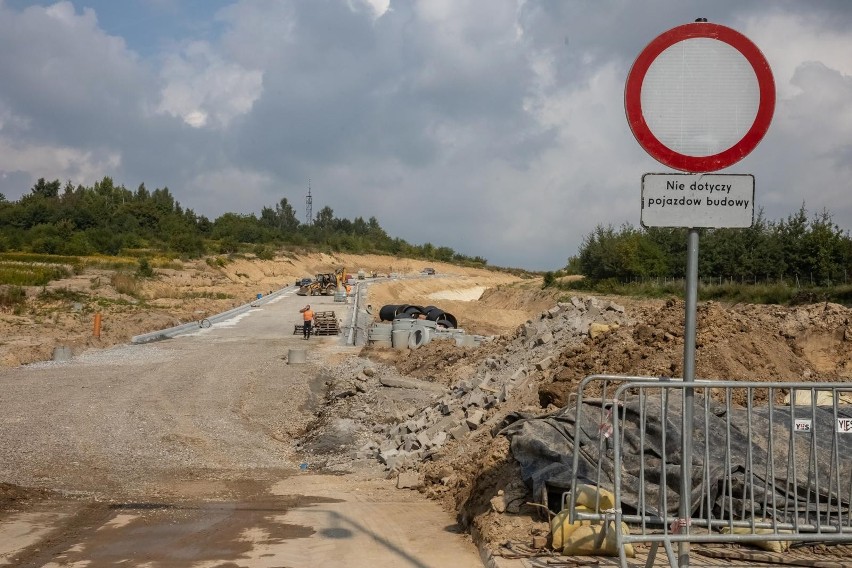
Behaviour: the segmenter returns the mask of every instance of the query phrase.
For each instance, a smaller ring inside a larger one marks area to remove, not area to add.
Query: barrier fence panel
[[[812,383],[701,381],[688,384],[673,378],[598,376],[584,378],[578,391],[571,491],[562,496],[572,522],[586,520],[603,523],[605,530],[615,530],[623,567],[627,565],[623,545],[640,542],[652,544],[650,563],[659,546],[663,545],[672,567],[677,565],[672,545],[677,542],[757,543],[768,549],[784,550],[793,542],[852,542],[852,385],[841,383]],[[690,519],[679,518],[684,387],[694,387],[694,409],[691,430],[693,450],[689,500]],[[593,507],[577,508],[576,496],[584,483],[614,492],[615,508],[601,510],[600,492]],[[589,424],[599,425],[594,433]]]

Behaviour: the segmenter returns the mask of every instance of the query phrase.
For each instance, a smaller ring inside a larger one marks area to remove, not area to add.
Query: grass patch
[[[118,293],[125,294],[135,298],[139,296],[141,289],[141,285],[138,278],[135,275],[126,273],[114,273],[111,278],[111,283],[112,285]]]
[[[120,257],[92,256],[90,257],[82,257],[81,262],[87,267],[106,270],[123,270],[134,269],[137,265],[138,259],[134,258]]]
[[[90,298],[87,294],[77,291],[72,291],[64,288],[50,290],[44,289],[37,295],[39,300],[47,302],[55,302],[59,301],[66,302],[79,302],[81,303],[86,301]]]
[[[731,302],[743,302],[759,304],[770,304],[787,305],[793,303],[794,296],[801,291],[795,288],[781,284],[759,284],[755,285],[733,284],[723,284],[719,285],[699,286],[699,300],[715,300]]]
[[[798,287],[781,282],[775,283],[730,283],[712,284],[705,281],[698,284],[698,301],[717,301],[729,303],[742,303],[788,305],[797,305],[824,302],[830,302],[852,307],[852,285]],[[617,295],[646,298],[684,297],[685,283],[683,279],[670,279],[666,281],[651,281],[622,283],[612,279],[595,281],[584,279],[571,282],[565,282],[554,284],[559,289],[569,291],[579,291],[598,294]]]
[[[185,299],[203,299],[226,300],[233,299],[235,296],[221,292],[187,292],[180,295],[180,298]]]
[[[151,259],[150,263],[153,268],[162,269],[183,270],[184,266],[182,261],[178,259],[173,259],[157,257],[158,258]]]
[[[5,261],[21,263],[46,264],[51,264],[74,265],[80,263],[80,258],[76,256],[66,256],[35,253],[13,252],[4,252],[0,254],[0,261]]]
[[[21,313],[26,304],[26,294],[24,289],[18,286],[0,286],[0,308],[11,311],[17,315]]]
[[[144,308],[148,305],[142,301],[137,302],[124,299],[116,299],[98,298],[95,302],[96,305],[102,308],[107,308],[113,306],[134,306],[140,308]]]
[[[204,260],[210,267],[215,268],[221,268],[225,266],[230,263],[230,259],[226,257],[222,256],[216,257],[208,257]]]
[[[625,284],[613,279],[594,281],[586,279],[555,283],[554,286],[560,290],[577,291],[600,294],[629,296],[645,298],[664,298],[674,296],[683,296],[684,287],[682,281],[629,283]]]
[[[71,270],[67,265],[53,264],[38,264],[23,262],[4,260],[0,262],[0,285],[27,286],[44,286],[53,281],[71,276]]]
[[[79,257],[17,252],[0,253],[0,285],[27,286],[44,286],[52,281],[68,277],[73,273],[80,273],[82,269],[82,264]]]

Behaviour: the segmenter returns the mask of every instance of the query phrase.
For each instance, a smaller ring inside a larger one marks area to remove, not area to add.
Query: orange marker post
[[[99,312],[94,315],[93,336],[100,339],[102,316]]]

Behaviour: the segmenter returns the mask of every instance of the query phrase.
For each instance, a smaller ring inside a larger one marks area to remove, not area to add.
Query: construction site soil
[[[399,279],[371,278],[367,296],[370,306],[393,304],[437,305],[455,315],[466,332],[487,337],[476,347],[458,347],[454,342],[435,341],[411,351],[365,346],[357,358],[330,357],[325,367],[323,401],[311,411],[307,428],[291,440],[296,450],[317,467],[334,473],[369,468],[390,479],[404,473],[417,475],[413,487],[455,513],[463,527],[496,550],[509,540],[528,544],[533,536],[547,536],[550,527],[536,508],[499,427],[510,413],[546,414],[566,405],[582,377],[598,373],[680,377],[683,363],[684,304],[679,299],[643,300],[620,297],[591,297],[541,289],[541,280],[519,278],[509,274],[431,263],[438,275]],[[301,277],[341,266],[370,273],[416,275],[423,269],[423,262],[377,256],[315,255],[288,256],[271,261],[241,259],[219,266],[198,262],[157,271],[157,278],[141,283],[136,295],[121,294],[108,284],[112,277],[108,272],[87,273],[51,285],[48,289],[80,293],[71,306],[67,300],[41,301],[33,289],[26,312],[0,316],[3,338],[0,359],[7,367],[49,359],[55,347],[65,345],[77,352],[128,342],[132,336],[223,311],[261,294],[292,285]],[[700,303],[697,315],[696,378],[748,381],[848,381],[852,375],[852,309],[828,303],[791,306]],[[383,443],[399,431],[401,424],[423,417],[428,423],[434,409],[463,405],[462,398],[480,387],[486,394],[508,384],[511,376],[511,394],[494,397],[469,433],[406,459],[382,459]],[[27,501],[49,497],[50,487],[23,488],[0,483],[0,510],[25,506]],[[389,378],[405,378],[435,387],[416,389],[387,388]],[[91,317],[102,312],[104,325],[99,338],[92,337]],[[589,333],[591,323],[599,324],[596,333]]]

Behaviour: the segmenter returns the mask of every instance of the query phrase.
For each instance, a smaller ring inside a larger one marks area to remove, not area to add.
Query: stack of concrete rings
[[[408,349],[412,327],[417,320],[409,318],[398,318],[393,320],[392,325],[392,344],[393,348],[401,350]]]
[[[368,343],[377,347],[392,347],[392,325],[389,323],[381,323],[377,322],[372,324],[368,329]]]

